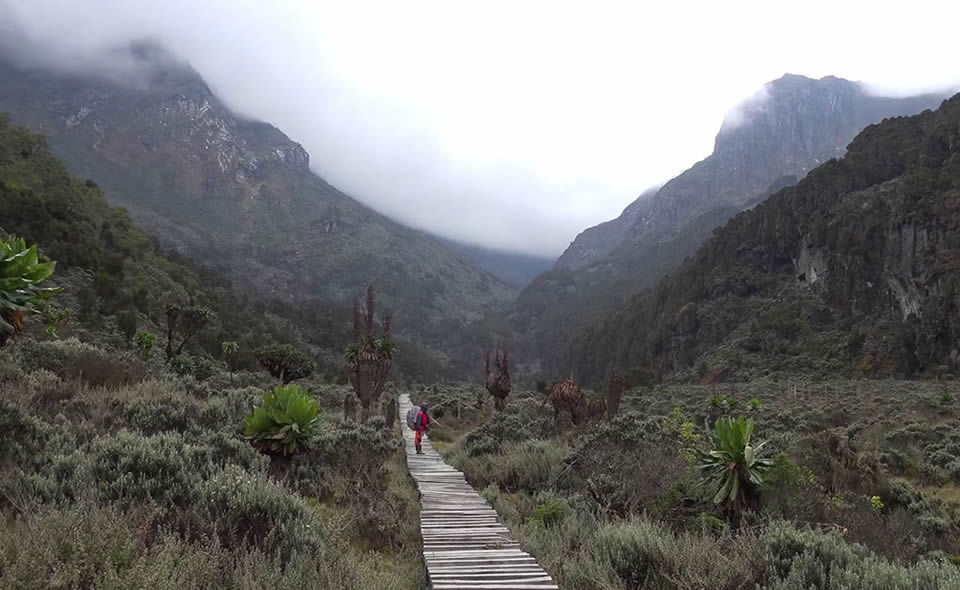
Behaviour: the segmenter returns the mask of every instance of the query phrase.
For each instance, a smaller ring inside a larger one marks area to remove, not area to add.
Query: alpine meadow
[[[576,19],[564,6],[469,15],[452,6],[358,9],[309,3],[112,6],[97,0],[82,10],[62,0],[38,0],[36,7],[0,0],[0,588],[14,590],[254,590],[960,590],[960,93],[960,75],[952,62],[913,53],[921,38],[904,38],[904,67],[864,29],[901,26],[878,13],[866,28],[844,10],[815,12],[852,36],[846,45],[823,33],[829,51],[785,28],[782,42],[760,50],[768,31],[805,15],[712,13],[716,27],[681,27],[676,9],[586,7]],[[754,30],[762,33],[744,60],[742,43]]]

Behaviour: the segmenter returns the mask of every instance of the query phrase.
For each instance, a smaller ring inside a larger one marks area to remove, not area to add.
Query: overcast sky
[[[960,2],[914,0],[910,2],[779,1],[743,2],[467,1],[169,0],[0,0],[0,32],[18,30],[32,53],[57,65],[99,61],[105,50],[148,37],[163,41],[171,51],[190,62],[224,101],[240,113],[274,123],[311,153],[313,169],[351,196],[402,222],[469,243],[556,257],[580,230],[615,216],[646,187],[665,181],[708,154],[725,113],[768,81],[787,72],[817,77],[830,74],[871,83],[886,93],[906,94],[958,85],[960,74],[955,48]]]

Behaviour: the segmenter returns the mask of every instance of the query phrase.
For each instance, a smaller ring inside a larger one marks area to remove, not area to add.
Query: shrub
[[[119,403],[121,407],[119,418],[124,426],[135,429],[146,435],[169,431],[184,433],[201,430],[208,425],[201,420],[201,403],[182,394],[170,391],[162,391],[154,397],[134,397]],[[221,424],[215,424],[214,428],[221,426]]]
[[[323,539],[318,536],[320,525],[310,514],[300,498],[290,493],[280,484],[272,480],[264,473],[252,473],[236,467],[230,467],[215,473],[198,487],[199,502],[188,510],[194,526],[201,530],[213,528],[221,544],[228,549],[246,545],[257,547],[269,555],[278,553],[285,562],[298,552],[309,554],[322,551]]]
[[[26,391],[31,397],[31,407],[45,416],[54,415],[61,409],[63,403],[73,398],[80,386],[76,383],[66,383],[56,374],[45,369],[39,369],[27,375],[24,383]]]
[[[179,375],[189,375],[195,378],[199,382],[205,381],[216,374],[217,369],[214,363],[209,358],[183,353],[170,360],[170,367]]]
[[[319,409],[315,401],[309,397],[303,389],[295,385],[278,386],[271,392],[264,393],[263,404],[243,420],[245,425],[244,434],[261,452],[273,454],[292,455],[308,449],[310,440],[314,433],[314,426],[319,414]]]
[[[156,341],[156,336],[154,333],[147,331],[139,331],[135,336],[136,349],[143,360],[149,360]]]
[[[314,440],[313,450],[299,457],[294,469],[301,493],[318,497],[331,497],[341,500],[352,498],[366,502],[370,497],[381,492],[386,484],[384,464],[392,452],[399,448],[400,442],[388,432],[368,424],[346,423],[329,424]]]
[[[892,563],[872,553],[861,545],[846,542],[837,535],[814,531],[801,531],[786,523],[779,523],[766,528],[760,539],[766,549],[769,561],[768,574],[772,581],[764,587],[774,590],[805,590],[809,588],[835,590],[884,588],[894,590],[908,590],[918,588],[947,588],[960,584],[960,571],[955,566],[924,561],[911,566]]]
[[[93,386],[115,387],[141,380],[147,374],[147,367],[138,359],[125,352],[110,352],[83,342],[75,338],[46,341],[26,340],[23,344],[23,355],[33,367],[45,369],[55,373],[65,380],[79,379]]]
[[[643,511],[665,514],[688,509],[692,499],[700,495],[693,472],[683,454],[683,445],[666,432],[659,420],[643,418],[636,414],[622,414],[612,422],[600,426],[592,433],[584,437],[578,447],[565,458],[557,486],[568,495],[577,495],[590,499],[596,508],[614,513],[625,517]]]
[[[0,534],[0,587],[39,590],[50,588],[91,588],[119,569],[125,569],[131,565],[137,548],[136,534],[118,511],[109,509],[86,509],[51,510],[39,516],[28,526],[18,527],[16,534]]]
[[[22,468],[36,463],[47,441],[42,422],[25,412],[18,406],[0,397],[0,465]]]
[[[554,441],[535,439],[521,442],[504,451],[502,455],[485,459],[482,468],[474,467],[470,469],[471,479],[481,486],[495,482],[506,491],[526,491],[533,493],[552,486],[560,472],[569,453],[569,448]]]
[[[579,555],[563,565],[561,585],[566,588],[689,588],[736,589],[753,587],[759,580],[759,553],[756,540],[749,535],[727,538],[723,545],[711,537],[673,532],[662,526],[641,518],[640,517],[601,526]]]
[[[497,418],[489,421],[474,429],[464,436],[461,445],[468,455],[475,456],[499,452],[504,444],[542,436],[549,432],[549,423],[539,418],[531,421],[520,415],[511,413],[497,416]]]
[[[534,512],[533,516],[529,517],[527,523],[535,526],[548,527],[554,526],[563,520],[569,509],[567,503],[561,499],[551,499],[549,501],[538,503]]]
[[[85,491],[94,490],[101,499],[116,501],[125,506],[148,500],[180,506],[189,506],[199,501],[197,487],[205,475],[215,468],[208,460],[208,453],[201,447],[188,443],[177,432],[146,436],[126,431],[121,431],[114,435],[95,440],[87,451],[79,450],[78,469],[73,478],[73,497],[82,497]]]
[[[10,534],[0,535],[0,587],[27,590],[47,590],[51,588],[95,588],[103,590],[125,590],[131,588],[149,588],[155,590],[196,590],[270,588],[326,588],[332,590],[371,588],[390,590],[413,587],[405,584],[406,580],[416,580],[416,573],[383,568],[376,556],[368,557],[352,553],[336,522],[325,525],[309,518],[303,519],[300,530],[309,525],[309,539],[293,535],[270,550],[264,547],[238,547],[227,550],[218,537],[190,542],[178,535],[151,530],[150,522],[157,513],[148,509],[127,513],[115,509],[80,506],[44,511],[32,518],[29,524],[15,525]],[[240,496],[249,500],[226,506],[232,516],[250,515],[258,518],[270,510],[271,501],[255,500],[243,489]],[[289,522],[272,530],[292,531]],[[296,559],[285,558],[284,553],[296,555]]]

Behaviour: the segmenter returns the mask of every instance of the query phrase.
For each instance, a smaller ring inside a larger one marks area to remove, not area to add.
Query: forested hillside
[[[238,351],[229,359],[234,368],[258,368],[253,352],[259,347],[272,344],[291,344],[303,350],[318,364],[317,372],[329,381],[343,381],[343,353],[350,339],[350,306],[315,297],[302,297],[294,301],[238,291],[219,269],[208,267],[170,250],[141,230],[123,209],[108,205],[95,181],[71,177],[64,163],[51,153],[46,140],[12,124],[0,114],[0,230],[23,237],[60,265],[53,281],[66,288],[43,317],[63,337],[75,336],[119,347],[132,347],[140,334],[151,334],[157,347],[165,346],[168,304],[212,311],[210,318],[185,347],[187,361],[184,370],[208,372],[207,359],[224,359],[223,342],[238,342]],[[443,368],[414,342],[399,338],[406,355],[397,364],[396,378],[424,380],[437,378]],[[207,258],[202,261],[217,267],[217,260]],[[43,327],[35,322],[29,329],[42,331]]]
[[[865,126],[891,116],[910,115],[938,105],[945,95],[922,95],[899,98],[874,95],[858,83],[830,76],[818,80],[796,75],[786,75],[765,85],[759,94],[730,111],[716,136],[713,152],[653,192],[639,197],[615,220],[582,231],[560,258],[553,270],[538,277],[520,293],[510,311],[510,319],[534,355],[553,360],[570,344],[570,337],[621,306],[642,289],[654,286],[662,277],[679,267],[685,258],[694,254],[712,233],[739,212],[749,208],[797,180],[827,159],[842,156],[851,140]]]
[[[425,352],[419,364],[436,374],[447,368],[446,349],[457,345],[457,332],[448,326],[460,326],[513,297],[513,289],[428,235],[395,223],[334,188],[311,171],[308,152],[273,126],[236,115],[210,90],[199,74],[155,45],[145,43],[128,49],[136,70],[130,79],[110,79],[89,74],[68,74],[19,67],[0,55],[0,112],[8,112],[13,122],[45,135],[53,152],[63,158],[72,173],[95,180],[110,203],[122,205],[162,245],[229,278],[238,291],[291,303],[308,297],[324,303],[313,310],[320,315],[347,308],[370,282],[378,286],[384,306],[395,312],[397,334]]]
[[[166,324],[166,306],[171,303],[208,307],[218,318],[196,338],[196,351],[219,358],[223,340],[239,340],[243,349],[242,363],[252,368],[252,349],[264,343],[299,341],[302,334],[289,319],[296,314],[292,305],[268,311],[265,302],[236,294],[219,274],[173,253],[163,253],[146,234],[135,225],[123,209],[112,207],[104,200],[95,181],[70,177],[64,164],[51,154],[44,139],[12,124],[0,114],[0,203],[3,230],[39,245],[42,252],[60,264],[55,280],[67,288],[58,305],[70,312],[60,330],[65,334],[77,332],[119,343],[134,336],[130,333],[142,328],[161,335]],[[318,344],[333,345],[345,330],[337,330],[338,322],[330,317],[321,320],[327,340]]]
[[[960,95],[945,102],[939,110],[905,118],[894,118],[866,128],[851,144],[845,157],[820,165],[796,186],[784,189],[759,206],[734,218],[678,270],[652,289],[635,297],[627,306],[579,335],[557,366],[572,369],[584,379],[597,379],[611,367],[646,367],[660,376],[695,377],[717,372],[743,378],[782,371],[824,374],[910,375],[956,367],[960,317],[958,290],[960,263]]]

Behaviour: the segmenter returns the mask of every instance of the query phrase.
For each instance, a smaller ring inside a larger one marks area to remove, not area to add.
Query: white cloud
[[[318,173],[359,200],[403,222],[467,242],[554,256],[583,228],[617,215],[643,188],[669,178],[709,153],[725,112],[785,71],[817,77],[829,74],[866,81],[879,90],[903,94],[956,84],[960,79],[953,46],[960,5],[918,0],[906,8],[899,2],[808,2],[801,6],[776,2],[670,2],[648,7],[638,2],[463,2],[452,0],[319,2],[315,0],[85,0],[0,0],[0,32],[18,30],[33,53],[72,67],[99,59],[104,49],[145,37],[157,37],[202,73],[214,90],[237,111],[274,123],[307,148]]]

